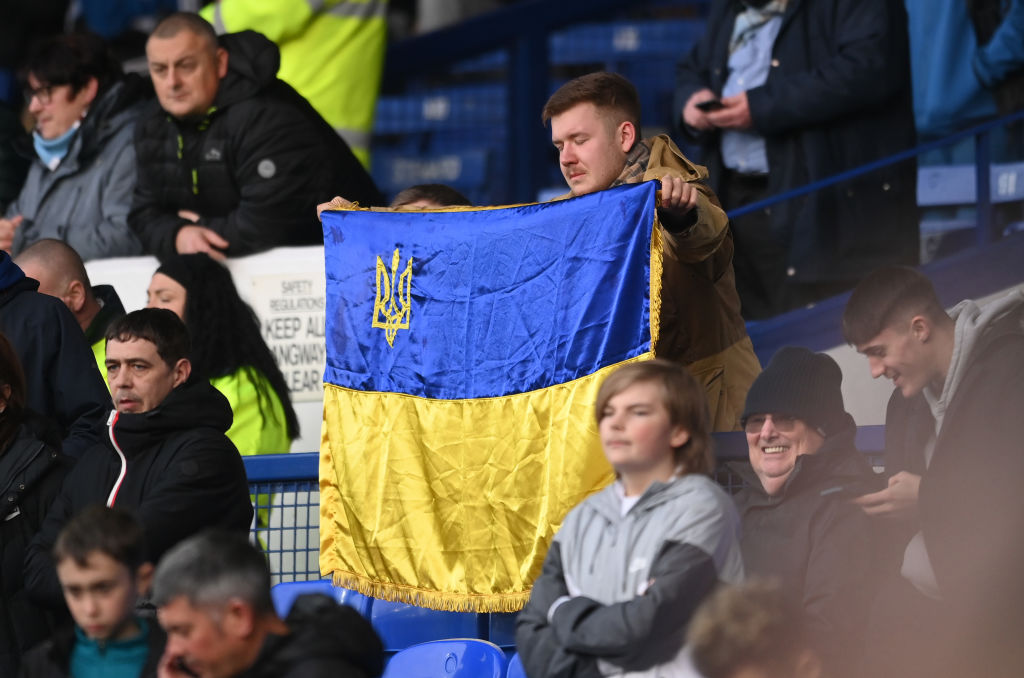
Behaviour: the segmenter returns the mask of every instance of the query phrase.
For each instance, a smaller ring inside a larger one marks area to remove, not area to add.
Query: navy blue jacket
[[[0,252],[0,329],[10,341],[22,363],[28,391],[28,409],[57,421],[64,437],[63,453],[77,459],[90,447],[100,440],[103,417],[111,404],[110,395],[84,334],[74,317],[59,299],[37,292],[38,282],[26,276],[6,253]]]
[[[905,12],[900,0],[790,0],[773,48],[770,72],[766,83],[747,92],[754,130],[766,138],[770,193],[775,195],[913,146],[914,136]],[[773,207],[771,217],[776,231],[788,245],[788,263],[797,282],[852,281],[883,264],[917,262],[916,168],[912,160]],[[679,67],[675,110],[678,117],[691,94],[705,87],[720,95],[727,78],[728,46],[740,0],[714,0],[703,37]],[[692,134],[701,143],[713,188],[718,194],[724,166],[719,152],[719,134],[713,132]]]

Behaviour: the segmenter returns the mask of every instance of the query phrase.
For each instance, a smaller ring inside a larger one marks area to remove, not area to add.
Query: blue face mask
[[[35,150],[39,158],[51,171],[57,168],[69,150],[72,140],[80,125],[80,121],[76,121],[67,132],[53,139],[44,139],[37,131],[33,133],[33,141]]]

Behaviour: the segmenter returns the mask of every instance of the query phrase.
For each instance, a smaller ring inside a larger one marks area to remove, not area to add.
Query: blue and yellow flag
[[[320,567],[339,585],[376,597],[446,610],[515,611],[525,604],[550,542],[567,511],[614,477],[601,451],[592,409],[601,380],[619,364],[652,356],[660,306],[661,246],[655,219],[656,183],[650,181],[561,202],[492,209],[419,212],[336,211],[323,213],[327,288],[327,356],[321,465]]]

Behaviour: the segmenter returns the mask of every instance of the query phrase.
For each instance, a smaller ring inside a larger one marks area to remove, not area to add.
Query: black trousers
[[[735,247],[733,262],[737,288],[741,301],[741,314],[745,320],[759,320],[769,318],[793,309],[808,306],[819,300],[845,292],[855,286],[856,280],[803,283],[794,282],[787,272],[789,243],[773,226],[771,206],[745,214],[730,221]],[[726,170],[721,183],[720,199],[728,211],[769,197],[767,175],[742,174]]]
[[[733,263],[737,288],[741,301],[741,312],[745,320],[765,319],[786,310],[786,248],[772,229],[770,208],[766,208],[732,219],[730,223],[735,247]],[[768,175],[746,175],[726,170],[722,179],[720,200],[729,209],[743,206],[768,197]]]

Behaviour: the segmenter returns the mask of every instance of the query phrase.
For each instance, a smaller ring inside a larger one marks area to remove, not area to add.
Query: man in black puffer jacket
[[[129,314],[108,328],[106,362],[115,408],[108,417],[107,441],[88,450],[69,476],[26,555],[26,589],[36,602],[58,609],[65,604],[50,551],[62,527],[87,505],[102,504],[133,509],[144,527],[149,556],[155,563],[170,547],[206,527],[217,526],[246,537],[253,515],[244,467],[237,449],[224,434],[233,421],[230,405],[205,379],[190,380],[188,331],[174,313],[163,309],[143,309]]]
[[[322,243],[322,234],[314,206],[340,193],[364,206],[384,204],[381,194],[346,144],[301,96],[276,76],[280,59],[278,48],[261,34],[249,31],[217,37],[212,27],[196,14],[180,13],[167,17],[156,27],[147,44],[147,58],[158,100],[137,124],[135,140],[139,175],[128,220],[147,251],[158,256],[205,251],[215,257],[246,255],[279,246]]]
[[[368,621],[352,608],[340,605],[326,595],[300,595],[284,621],[275,612],[270,593],[270,575],[265,557],[246,540],[219,530],[208,530],[175,546],[158,565],[153,582],[153,602],[158,608],[158,618],[168,637],[158,675],[162,678],[184,678],[191,676],[214,678],[371,678],[380,675],[383,665],[382,643]]]

